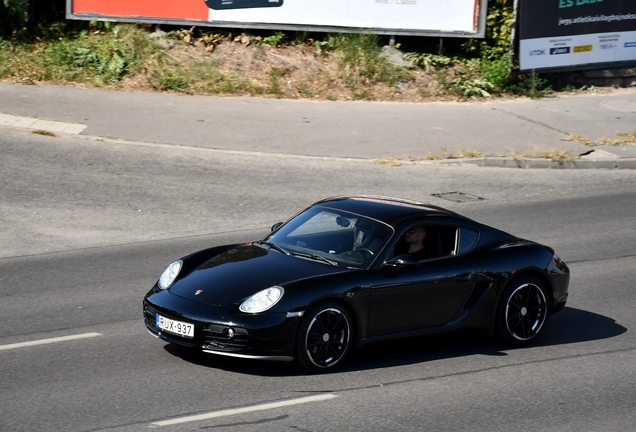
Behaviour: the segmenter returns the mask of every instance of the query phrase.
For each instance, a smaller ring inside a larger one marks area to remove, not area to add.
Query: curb
[[[460,160],[456,159],[451,159],[436,161],[433,164],[440,165],[475,166],[484,167],[514,168],[529,169],[632,169],[636,169],[636,158],[606,159],[589,159],[555,160],[540,158],[516,158],[494,157],[484,157],[486,158],[464,159]]]
[[[609,158],[591,159],[554,160],[541,158],[511,158],[490,156],[490,157],[466,159],[448,159],[433,161],[419,161],[418,164],[453,166],[468,166],[529,169],[636,169],[636,158],[623,158],[613,159]],[[5,127],[33,131],[40,130],[54,133],[74,136],[92,140],[105,141],[111,141],[122,143],[131,141],[114,138],[95,137],[86,135],[80,135],[88,126],[83,124],[59,122],[29,117],[17,116],[0,112],[0,127]],[[365,158],[346,158],[323,156],[315,156],[284,154],[261,152],[254,152],[234,151],[215,149],[206,149],[198,147],[191,147],[201,150],[207,150],[235,154],[270,154],[276,156],[298,157],[324,160],[331,159],[342,161],[346,160],[359,162],[369,160]],[[189,147],[180,145],[173,145],[179,147]],[[144,142],[146,145],[154,143]],[[172,144],[162,144],[170,146]]]
[[[78,134],[88,127],[87,125],[74,123],[60,122],[35,118],[30,117],[18,116],[2,113],[0,111],[0,126],[29,129],[30,130],[40,130],[53,133]]]

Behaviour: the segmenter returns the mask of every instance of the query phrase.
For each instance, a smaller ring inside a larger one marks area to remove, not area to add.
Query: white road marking
[[[152,423],[152,426],[164,426],[209,419],[219,417],[229,416],[251,412],[266,410],[288,406],[332,399],[338,397],[333,394],[323,394],[325,395],[312,396],[296,399],[288,400],[242,408],[231,409],[203,414],[184,417]]]
[[[7,350],[25,347],[35,346],[39,345],[48,344],[67,341],[101,336],[103,335],[100,333],[87,333],[83,334],[44,339],[27,342],[17,343],[5,345],[0,345],[0,350]]]

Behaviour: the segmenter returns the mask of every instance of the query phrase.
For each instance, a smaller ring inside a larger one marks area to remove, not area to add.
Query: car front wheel
[[[324,372],[332,369],[341,364],[351,349],[352,339],[352,329],[350,316],[342,306],[334,302],[325,302],[311,308],[306,313],[298,330],[295,348],[297,362],[304,368],[313,372]]]
[[[548,291],[543,284],[534,278],[526,277],[512,283],[504,292],[499,303],[497,312],[496,329],[498,337],[505,343],[521,346],[532,343],[540,336],[546,325],[549,315]]]

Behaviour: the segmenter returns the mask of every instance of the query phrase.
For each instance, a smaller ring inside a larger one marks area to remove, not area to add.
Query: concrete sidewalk
[[[594,145],[603,142],[617,142],[636,130],[636,89],[617,89],[604,94],[590,94],[532,100],[525,99],[472,102],[438,102],[415,104],[377,102],[322,102],[307,100],[281,100],[243,97],[229,98],[134,92],[123,92],[50,85],[30,85],[0,83],[0,127],[38,129],[61,134],[79,134],[87,136],[200,147],[220,150],[327,157],[412,161],[442,159],[430,163],[532,168],[636,168],[636,143],[613,145]],[[566,152],[573,158],[565,161],[546,160],[545,154]],[[456,157],[469,154],[480,155],[473,159]]]

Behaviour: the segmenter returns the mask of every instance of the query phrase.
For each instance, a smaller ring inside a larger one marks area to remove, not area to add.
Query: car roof
[[[362,215],[393,225],[405,218],[416,216],[450,216],[455,218],[468,219],[452,211],[436,206],[421,202],[399,198],[383,196],[374,196],[360,195],[358,196],[344,196],[328,198],[315,203],[314,206],[328,207]]]

